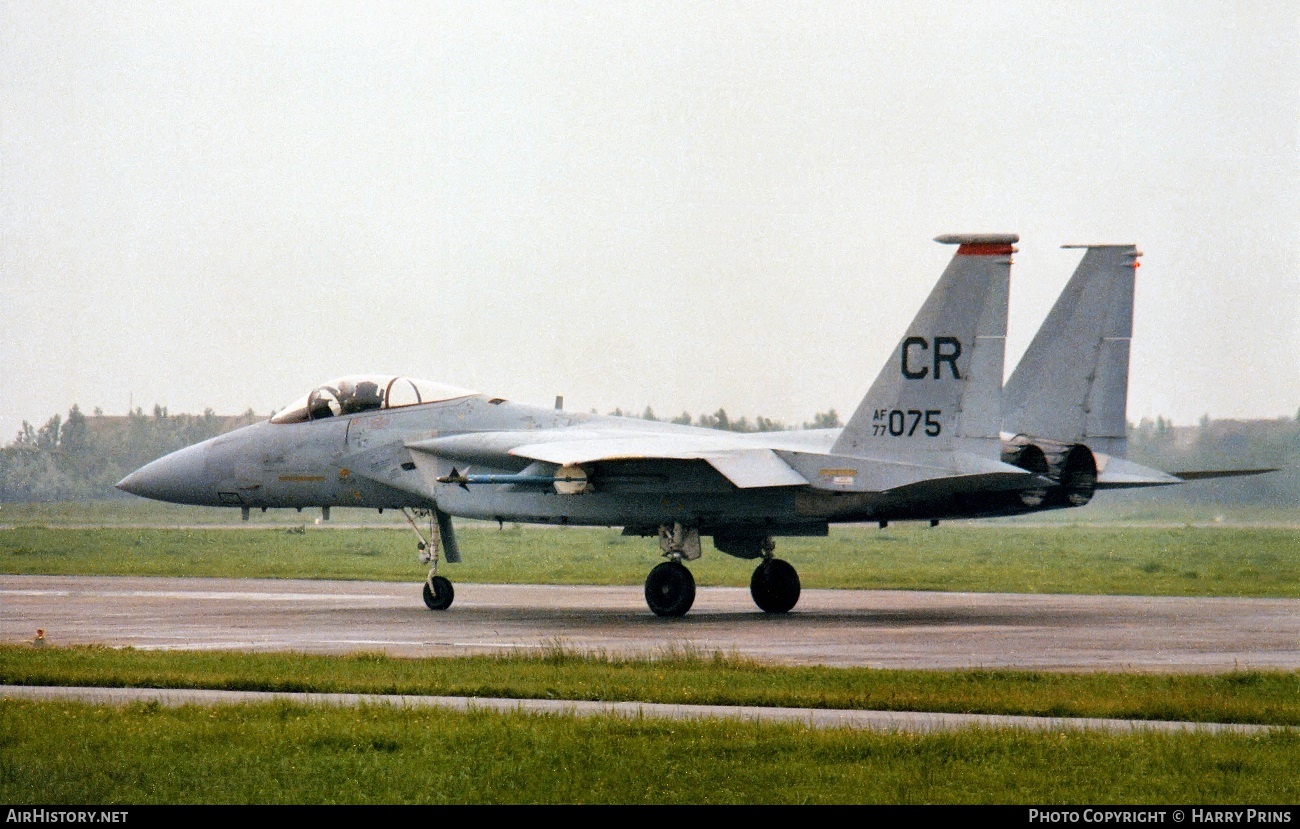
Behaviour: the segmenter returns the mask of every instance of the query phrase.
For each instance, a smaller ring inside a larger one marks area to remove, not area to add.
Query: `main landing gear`
[[[662,617],[681,617],[689,611],[695,598],[695,582],[690,570],[681,562],[696,560],[701,554],[698,529],[685,528],[679,523],[661,526],[659,533],[661,550],[668,559],[651,570],[645,582],[645,599],[652,612]],[[792,565],[773,556],[774,545],[770,537],[728,538],[721,543],[715,536],[715,545],[729,554],[744,558],[763,558],[751,577],[750,590],[755,604],[766,613],[787,613],[797,604],[801,591],[799,576]]]
[[[689,569],[679,561],[666,561],[653,568],[645,582],[645,598],[650,609],[658,616],[675,617],[684,615],[692,606],[696,591],[694,579]]]
[[[799,577],[794,567],[784,560],[773,558],[769,554],[755,570],[751,578],[750,586],[751,596],[758,607],[768,613],[787,613],[795,606],[800,596],[801,588]]]
[[[645,597],[648,606],[656,615],[666,617],[679,617],[688,612],[694,601],[696,592],[694,579],[690,571],[682,564],[683,560],[692,561],[698,559],[702,553],[698,528],[686,528],[679,521],[671,526],[663,525],[659,527],[659,541],[663,555],[669,559],[653,568],[645,581]]]

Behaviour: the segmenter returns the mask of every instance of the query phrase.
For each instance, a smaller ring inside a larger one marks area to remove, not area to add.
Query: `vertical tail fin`
[[[832,449],[835,454],[866,456],[912,456],[924,452],[964,452],[997,460],[1000,456],[1001,390],[1010,266],[1016,234],[939,236],[937,242],[960,247]]]
[[[1086,248],[1086,253],[1005,386],[1002,397],[1003,413],[1002,424],[1004,431],[1069,443],[1085,443],[1094,451],[1122,458],[1126,450],[1126,408],[1135,275],[1140,254],[1135,245],[1067,245],[1067,248]]]

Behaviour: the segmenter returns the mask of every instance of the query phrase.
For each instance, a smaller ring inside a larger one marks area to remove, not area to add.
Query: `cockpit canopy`
[[[327,382],[290,404],[270,419],[272,423],[295,423],[382,409],[391,409],[459,398],[476,394],[468,390],[422,380],[388,375],[354,375]]]

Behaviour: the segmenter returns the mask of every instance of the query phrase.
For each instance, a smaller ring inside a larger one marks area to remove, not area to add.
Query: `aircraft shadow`
[[[752,629],[773,628],[881,627],[896,628],[934,627],[1043,627],[1062,628],[1093,624],[1105,620],[1116,621],[1113,615],[1094,611],[1027,609],[1022,612],[1001,610],[991,611],[974,608],[931,608],[872,610],[795,610],[787,614],[766,614],[758,610],[713,612],[699,608],[680,618],[656,617],[647,610],[612,610],[608,609],[463,607],[450,609],[446,621],[469,625],[514,624],[554,628],[582,627],[589,628],[659,628],[689,630],[742,626]],[[429,613],[417,608],[411,614]]]

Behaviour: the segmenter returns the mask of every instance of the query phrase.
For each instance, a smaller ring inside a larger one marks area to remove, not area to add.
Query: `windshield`
[[[386,375],[356,375],[333,380],[319,386],[289,405],[271,418],[271,423],[294,423],[352,414],[381,409],[391,409],[470,396],[472,391],[422,380]]]

